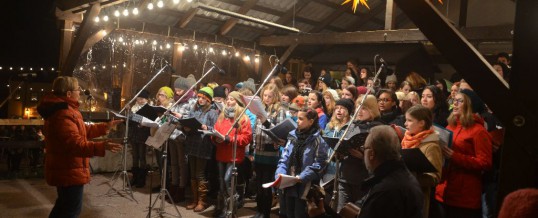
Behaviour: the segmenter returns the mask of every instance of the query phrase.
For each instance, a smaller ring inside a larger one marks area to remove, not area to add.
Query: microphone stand
[[[159,199],[160,201],[160,208],[157,209],[159,217],[162,217],[165,213],[165,197],[168,196],[178,215],[182,217],[170,194],[166,188],[166,180],[167,158],[167,154],[168,140],[166,140],[163,147],[162,160],[163,158],[163,168],[161,174],[161,189],[158,195],[153,203],[151,203],[151,193],[150,196],[150,202],[151,206],[148,208],[148,212],[147,216],[148,218],[151,216],[151,212],[155,207],[155,205]],[[187,96],[184,94],[172,105],[165,111],[163,115],[156,120],[158,124],[165,117],[170,117],[169,122],[176,120],[176,118],[170,115],[170,111],[180,102]],[[212,67],[205,72],[199,80],[188,89],[185,93],[189,92],[195,87],[211,72],[216,69],[218,69],[216,65],[212,64]],[[210,62],[209,60],[204,63]],[[175,124],[176,128],[178,124]]]
[[[370,93],[372,89],[367,89],[366,93],[361,100],[360,104],[359,105],[354,112],[354,113],[350,120],[350,124],[348,127],[340,137],[338,142],[337,143],[334,148],[334,151],[328,159],[325,167],[322,171],[328,166],[330,162],[333,158],[341,144],[344,139],[354,123],[355,120],[358,113],[362,108],[364,102],[366,98]],[[340,166],[339,167],[340,162],[337,157],[336,162],[336,171],[333,183],[333,194],[330,201],[329,205],[332,209],[336,211],[338,203],[337,204],[339,192],[338,191],[339,170]],[[386,64],[382,63],[376,74],[374,78],[374,82],[376,81],[381,71],[385,65]]]
[[[122,160],[121,164],[118,169],[114,172],[113,176],[109,182],[113,182],[106,194],[107,196],[111,196],[111,191],[115,191],[119,196],[123,196],[120,191],[127,193],[134,201],[138,203],[134,197],[132,188],[127,172],[127,155],[128,137],[129,127],[130,109],[127,109],[136,99],[139,94],[161,74],[168,67],[172,68],[167,62],[166,65],[159,70],[139,91],[122,109],[119,113],[120,115],[124,110],[126,111],[125,116],[127,118],[125,128],[125,134],[123,140],[123,144],[124,146],[122,154]],[[121,176],[123,183],[122,190],[117,190],[113,188],[115,184]],[[91,103],[90,105],[90,112],[91,110]]]
[[[236,160],[237,141],[238,123],[241,119],[240,118],[245,114],[247,109],[255,98],[253,97],[246,105],[243,109],[238,117],[239,119],[234,120],[232,127],[227,131],[226,135],[230,135],[231,131],[235,128],[236,129],[235,133],[235,137],[233,145],[232,173],[231,182],[231,189],[229,198],[224,201],[229,203],[226,207],[226,217],[230,218],[235,216],[236,211],[235,206],[236,208],[235,202],[236,196],[236,178],[238,174],[236,164],[235,158]],[[267,76],[253,96],[257,96],[262,89],[264,85],[268,82],[272,74],[276,72],[280,65],[277,61],[277,63],[272,69]]]

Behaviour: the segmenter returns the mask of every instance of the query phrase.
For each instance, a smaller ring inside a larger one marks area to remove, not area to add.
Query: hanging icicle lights
[[[137,16],[143,11],[138,8],[146,9],[150,11],[154,9],[160,9],[165,8],[168,6],[174,6],[178,4],[182,1],[189,3],[193,3],[193,0],[150,0],[146,5],[142,5],[142,1],[138,0],[130,0],[118,5],[112,6],[108,8],[103,8],[100,15],[94,18],[94,23],[108,22],[111,16],[116,18],[133,16]]]

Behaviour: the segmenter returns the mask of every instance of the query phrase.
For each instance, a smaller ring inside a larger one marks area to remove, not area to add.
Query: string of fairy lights
[[[112,16],[118,18],[122,16],[125,17],[134,16],[138,16],[140,13],[139,7],[145,7],[149,11],[156,9],[160,9],[166,7],[165,1],[161,0],[153,0],[146,4],[148,5],[142,5],[142,2],[132,1],[128,1],[117,6],[113,6],[113,10],[102,10],[102,15],[94,17],[94,23],[104,22],[108,22]],[[181,0],[173,0],[169,1],[174,5],[180,4]],[[188,3],[194,2],[192,0],[184,0]]]

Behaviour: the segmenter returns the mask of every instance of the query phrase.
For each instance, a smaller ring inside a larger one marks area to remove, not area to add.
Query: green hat
[[[212,101],[214,93],[212,88],[208,87],[204,87],[199,90],[199,93],[204,95],[210,99],[208,100],[211,100]]]

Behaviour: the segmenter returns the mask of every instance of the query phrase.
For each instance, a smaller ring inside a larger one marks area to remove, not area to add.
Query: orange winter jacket
[[[65,97],[58,97],[54,95],[47,95],[38,106],[38,111],[45,120],[44,125],[43,132],[45,136],[45,147],[46,151],[45,160],[45,174],[46,180],[49,185],[62,187],[76,185],[82,185],[90,182],[90,173],[89,158],[95,156],[105,156],[104,142],[95,142],[87,140],[106,134],[107,130],[106,124],[85,125],[82,116],[78,109],[79,103]]]

